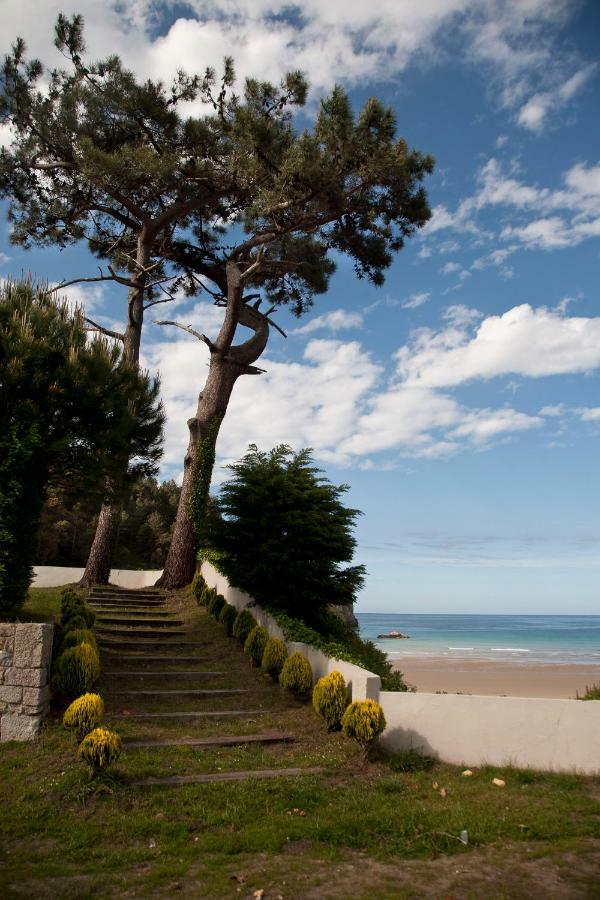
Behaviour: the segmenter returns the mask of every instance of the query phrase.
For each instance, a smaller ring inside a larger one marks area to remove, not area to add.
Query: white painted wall
[[[79,568],[48,566],[35,566],[32,587],[55,587],[75,583],[83,576],[84,568]],[[131,570],[111,569],[109,583],[120,587],[131,588],[151,587],[162,574],[162,570],[155,571],[147,570]]]
[[[386,715],[387,727],[381,739],[382,744],[391,750],[415,749],[450,763],[474,767],[486,764],[550,770],[575,771],[588,774],[600,773],[600,702],[554,699],[503,697],[446,694],[400,693],[382,691],[378,697]]]

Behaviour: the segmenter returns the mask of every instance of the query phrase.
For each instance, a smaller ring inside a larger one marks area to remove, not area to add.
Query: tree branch
[[[83,321],[87,322],[92,327],[83,329],[89,331],[97,331],[106,336],[112,338],[119,340],[124,342],[124,336],[123,334],[106,328],[95,322],[86,316]]]
[[[194,336],[198,339],[206,344],[211,352],[215,352],[216,348],[213,342],[205,335],[193,329],[190,325],[186,326],[175,321],[167,320],[155,320],[153,324],[162,325],[170,325],[178,328]]]

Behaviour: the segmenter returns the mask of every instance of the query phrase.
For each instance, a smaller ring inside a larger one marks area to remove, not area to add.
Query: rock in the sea
[[[378,639],[409,639],[410,636],[397,631],[392,631],[377,635]]]

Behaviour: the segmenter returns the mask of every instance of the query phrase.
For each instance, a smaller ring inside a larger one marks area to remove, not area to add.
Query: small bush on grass
[[[67,728],[75,731],[78,743],[80,742],[101,723],[104,716],[104,704],[100,695],[93,693],[86,693],[72,702],[65,712],[63,718],[63,725]]]
[[[278,681],[281,672],[288,655],[286,646],[284,642],[275,638],[269,638],[266,644],[261,663],[263,670],[272,677],[274,681]]]
[[[78,630],[88,630],[87,619],[77,613],[68,618],[63,627],[66,632]]]
[[[82,643],[87,643],[98,653],[98,646],[96,637],[90,629],[79,629],[69,630],[65,633],[60,646],[60,653],[61,653],[70,648]]]
[[[91,628],[95,621],[95,613],[89,607],[81,595],[70,588],[65,588],[61,593],[61,622],[64,627],[70,628],[69,622],[78,616],[84,620],[83,628]]]
[[[222,608],[218,620],[223,626],[228,636],[232,635],[233,626],[238,614],[237,610],[232,604],[225,603]]]
[[[250,611],[246,609],[242,609],[238,614],[233,627],[233,636],[237,638],[242,644],[244,644],[251,631],[256,627],[257,623],[254,617]]]
[[[386,722],[382,707],[375,701],[367,699],[362,701],[355,701],[348,706],[342,718],[342,727],[345,734],[354,739],[367,751],[369,747],[378,735],[382,733],[386,726]]]
[[[97,774],[105,769],[119,758],[121,750],[121,737],[116,733],[104,728],[96,728],[83,739],[79,747],[78,754],[82,759],[90,765],[94,773]]]
[[[343,676],[339,671],[334,671],[318,680],[313,690],[313,708],[324,718],[328,731],[339,730],[341,726],[341,722],[344,711],[348,705],[347,687]]]
[[[396,752],[389,755],[388,759],[388,763],[393,772],[410,773],[415,772],[428,771],[435,765],[436,761],[434,757],[428,756],[420,753],[416,750],[412,748],[410,749]]]
[[[54,663],[52,679],[52,687],[57,691],[69,697],[76,697],[84,693],[89,692],[100,676],[100,664],[97,652],[88,643],[82,643],[64,651]]]
[[[579,700],[587,701],[594,700],[600,700],[600,683],[597,683],[590,686],[586,686],[585,692],[581,697],[578,692],[576,696]]]
[[[308,697],[312,689],[313,679],[312,667],[307,657],[303,654],[299,652],[295,652],[285,660],[279,677],[279,681],[282,687],[299,697],[304,698]]]
[[[207,586],[204,578],[199,568],[195,573],[191,585],[191,593],[195,596],[199,603],[203,604],[203,597],[207,589]]]
[[[249,634],[244,644],[244,652],[250,659],[253,666],[257,667],[261,665],[265,647],[269,638],[268,632],[264,627],[256,625]]]
[[[212,596],[208,605],[208,612],[217,620],[225,604],[225,600],[223,596],[215,593],[214,596]]]

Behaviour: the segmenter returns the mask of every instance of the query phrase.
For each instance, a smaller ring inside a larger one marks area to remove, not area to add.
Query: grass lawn
[[[207,668],[222,673],[206,682],[213,687],[245,686],[244,708],[262,709],[261,717],[187,725],[166,722],[153,736],[247,733],[276,728],[296,733],[296,743],[270,747],[184,748],[126,751],[110,775],[95,784],[75,757],[75,742],[55,718],[48,722],[38,743],[0,746],[0,890],[3,897],[251,897],[262,889],[266,898],[439,898],[600,897],[600,779],[494,768],[478,769],[467,779],[458,768],[437,763],[427,770],[405,759],[407,771],[395,771],[384,757],[365,763],[358,748],[341,734],[328,735],[312,708],[289,699],[258,670],[250,669],[238,645],[183,592],[168,601],[190,623],[190,638],[206,642]],[[151,774],[201,773],[291,766],[321,766],[321,775],[163,788],[133,787],[131,780]],[[119,688],[146,685],[146,677],[132,674],[126,679],[103,677],[100,687],[107,703],[107,720],[131,701],[118,694]],[[120,719],[117,727],[124,736],[146,736],[149,725]],[[51,609],[52,599],[34,591],[35,610]],[[148,709],[160,708],[160,700],[150,698]],[[468,830],[468,845],[459,842],[461,831]],[[501,789],[491,783],[496,776],[507,784]],[[209,708],[225,708],[220,697]]]
[[[25,621],[38,622],[51,621],[53,616],[60,619],[60,595],[61,587],[55,587],[51,588],[30,588],[26,602],[19,615],[19,621]]]

